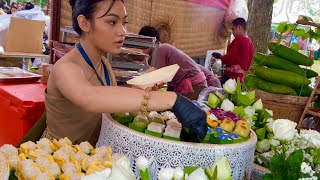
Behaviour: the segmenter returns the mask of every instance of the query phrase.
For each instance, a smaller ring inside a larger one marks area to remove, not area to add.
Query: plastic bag
[[[217,91],[223,95],[225,96],[225,93],[223,89],[221,88],[214,87],[210,86],[212,87],[208,87],[202,90],[200,93],[197,101],[202,102],[203,102],[207,101],[210,93],[213,93]]]
[[[4,47],[5,45],[7,32],[9,28],[10,24],[11,15],[1,15],[0,18],[0,46]]]
[[[40,8],[40,10],[33,9],[31,10],[25,10],[19,11],[11,15],[14,17],[25,18],[25,19],[36,20],[46,21],[47,19],[47,18],[44,13],[43,13]]]
[[[246,3],[245,0],[231,0],[229,7],[226,14],[226,18],[225,20],[227,24],[231,24],[231,22],[235,19],[240,17],[245,19],[247,22],[248,16],[248,8]]]

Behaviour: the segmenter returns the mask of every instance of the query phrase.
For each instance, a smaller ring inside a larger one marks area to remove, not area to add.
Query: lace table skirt
[[[154,161],[151,165],[150,170],[152,180],[156,178],[159,171],[162,167],[177,167],[200,166],[204,168],[210,166],[215,162],[224,156],[228,158],[230,164],[232,169],[232,175],[234,180],[250,179],[251,173],[253,169],[254,163],[253,164],[255,147],[257,141],[257,137],[253,131],[251,133],[251,137],[248,141],[236,144],[220,145],[196,143],[173,141],[155,137],[132,130],[112,119],[108,119],[107,115],[103,115],[103,120],[99,140],[97,144],[97,147],[108,145],[112,147],[115,152],[124,154],[131,160],[131,164],[135,173],[138,175],[138,171],[135,162],[138,157],[142,155],[148,158],[154,157]]]

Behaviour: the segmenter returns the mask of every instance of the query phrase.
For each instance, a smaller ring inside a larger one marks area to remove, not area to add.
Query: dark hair
[[[245,31],[247,27],[247,25],[246,20],[243,18],[237,18],[232,21],[232,25],[237,26],[241,26]]]
[[[26,5],[25,10],[29,10],[34,8],[34,4],[30,2],[27,2]]]
[[[96,10],[97,6],[98,3],[103,1],[105,0],[69,0],[69,2],[72,7],[72,21],[74,30],[80,35],[82,35],[82,31],[78,23],[77,18],[80,14],[81,15],[85,16],[88,20],[92,19],[92,16]],[[108,14],[111,9],[113,6],[116,0],[112,0],[111,4],[109,8],[103,16],[100,17],[103,17]],[[120,1],[124,2],[123,0]]]
[[[2,9],[7,6],[7,2],[3,0],[0,0],[0,8],[2,8]]]
[[[10,6],[12,7],[13,6],[17,6],[17,3],[16,2],[12,2]]]
[[[11,9],[7,6],[5,6],[1,9],[9,11]]]
[[[157,29],[151,26],[145,26],[141,28],[138,34],[141,35],[152,37],[155,37],[158,41],[159,39],[159,34],[157,30],[155,30]]]

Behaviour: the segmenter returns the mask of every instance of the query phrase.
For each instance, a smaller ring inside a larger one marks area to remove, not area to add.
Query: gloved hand
[[[177,99],[172,109],[172,112],[177,116],[178,120],[184,127],[188,128],[195,137],[196,141],[200,142],[201,141],[202,141],[207,133],[208,128],[206,124],[206,113],[196,106],[195,104],[185,97],[179,94],[178,93],[177,98]]]
[[[212,53],[212,57],[213,57],[217,59],[221,59],[221,56],[223,56],[219,53],[214,52]]]

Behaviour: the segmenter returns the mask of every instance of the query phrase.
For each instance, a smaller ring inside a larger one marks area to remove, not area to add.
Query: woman
[[[198,108],[186,98],[173,92],[150,92],[132,88],[117,87],[115,83],[115,79],[109,63],[104,57],[105,52],[115,54],[119,54],[125,38],[127,19],[126,9],[122,0],[69,0],[73,10],[72,16],[73,26],[75,30],[80,36],[80,41],[73,50],[68,53],[55,64],[49,77],[47,90],[45,95],[47,127],[42,137],[57,138],[67,137],[74,143],[79,143],[83,141],[88,141],[94,145],[97,141],[101,125],[101,115],[105,112],[136,112],[145,109],[157,111],[172,109],[183,125],[191,130],[198,141],[203,139],[207,130],[205,113]]]
[[[175,64],[179,64],[180,68],[175,76],[172,81],[168,83],[168,90],[174,91],[180,93],[181,93],[190,99],[194,100],[198,99],[199,93],[205,88],[209,86],[221,87],[220,81],[218,79],[214,74],[202,66],[198,64],[191,58],[186,54],[172,45],[165,43],[161,43],[159,40],[159,34],[155,28],[151,26],[145,26],[140,29],[139,34],[140,35],[155,37],[159,46],[157,55],[157,59],[155,67],[156,69]],[[150,49],[145,50],[145,53],[152,55],[151,47]]]

